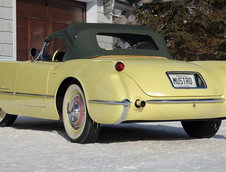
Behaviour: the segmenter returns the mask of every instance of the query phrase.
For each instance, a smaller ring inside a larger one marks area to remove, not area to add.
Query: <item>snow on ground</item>
[[[210,139],[190,139],[183,130],[179,122],[163,123],[122,124],[116,126],[112,125],[103,127],[99,140],[94,144],[89,144],[83,145],[72,143],[66,137],[62,123],[57,121],[35,119],[24,117],[19,117],[16,122],[13,128],[0,128],[0,171],[65,171],[98,172],[139,171],[143,172],[150,171],[204,171],[226,171],[226,120],[222,125],[216,136]]]

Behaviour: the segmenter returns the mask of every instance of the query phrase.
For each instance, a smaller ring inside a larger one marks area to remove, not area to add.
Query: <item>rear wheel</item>
[[[87,110],[85,98],[83,91],[79,85],[75,84],[71,84],[68,88],[65,94],[63,102],[63,121],[66,133],[72,142],[83,143],[91,143],[96,141],[98,137],[100,130],[100,129],[99,125],[92,120],[89,115]]]
[[[190,137],[199,138],[210,138],[214,136],[217,132],[220,127],[221,123],[221,120],[207,120],[205,121],[183,121],[181,122],[183,127],[186,132]]]
[[[3,127],[12,126],[15,121],[17,117],[17,115],[12,115],[5,113],[0,107],[0,127]]]

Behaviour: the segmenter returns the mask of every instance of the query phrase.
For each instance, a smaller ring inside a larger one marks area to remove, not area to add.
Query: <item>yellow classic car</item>
[[[172,60],[162,36],[146,27],[109,24],[71,24],[66,29],[52,33],[46,39],[40,51],[34,48],[30,51],[33,57],[31,61],[19,62],[0,62],[0,126],[11,126],[18,115],[57,120],[63,120],[66,133],[72,142],[83,143],[91,143],[96,141],[100,132],[101,124],[119,124],[123,122],[168,121],[181,121],[183,128],[189,136],[197,138],[208,138],[215,135],[221,124],[221,120],[226,118],[225,90],[226,86],[226,62],[212,61],[204,61],[188,62]]]

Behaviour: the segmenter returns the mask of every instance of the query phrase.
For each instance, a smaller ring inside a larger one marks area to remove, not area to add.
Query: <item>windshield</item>
[[[106,50],[125,49],[131,49],[150,50],[158,50],[158,48],[153,39],[148,35],[131,34],[121,33],[98,33],[96,36],[99,47]]]

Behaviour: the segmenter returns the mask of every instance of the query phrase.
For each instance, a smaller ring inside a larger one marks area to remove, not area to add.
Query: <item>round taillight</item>
[[[125,65],[121,62],[117,62],[115,65],[115,67],[116,71],[121,72],[123,69],[124,71]]]

